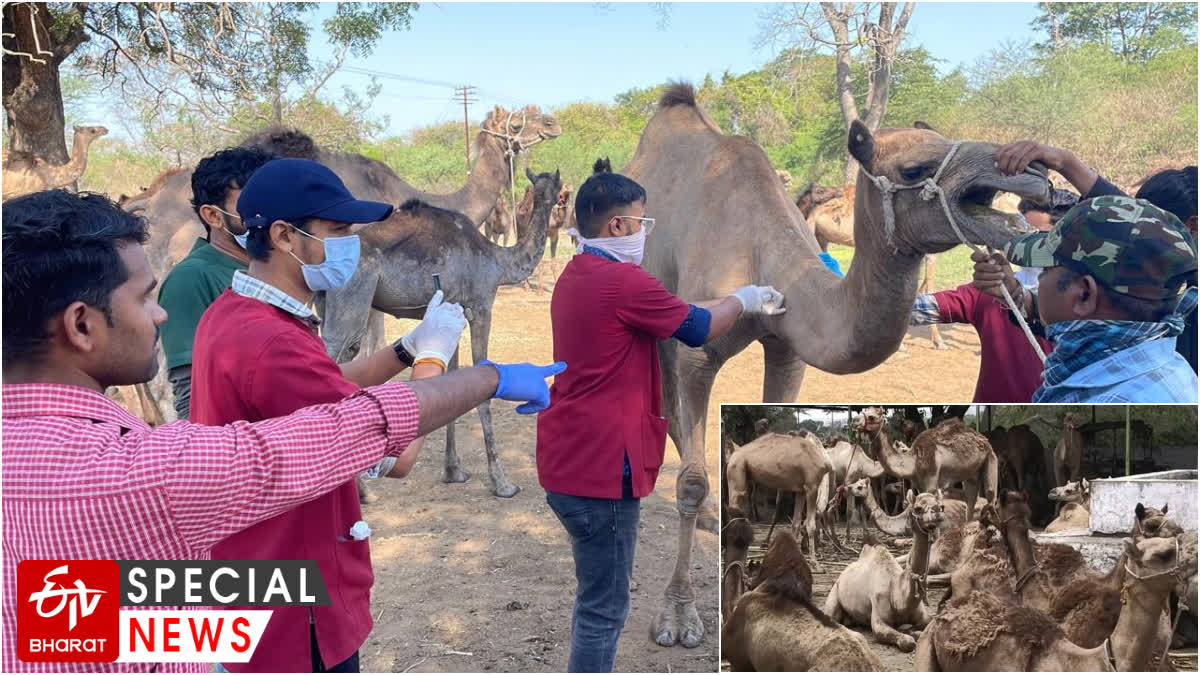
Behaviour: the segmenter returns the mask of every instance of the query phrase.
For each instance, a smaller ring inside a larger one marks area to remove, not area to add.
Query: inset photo
[[[722,404],[721,409],[721,671],[1098,671],[1197,670],[1197,410],[1196,406],[772,405]]]

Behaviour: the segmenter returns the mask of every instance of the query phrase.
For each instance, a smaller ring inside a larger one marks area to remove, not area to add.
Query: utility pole
[[[475,98],[476,91],[476,87],[469,85],[463,85],[455,89],[455,100],[461,100],[464,112],[464,128],[466,167],[469,174],[471,168],[470,155],[470,128],[468,107],[470,103],[477,103],[479,99]]]

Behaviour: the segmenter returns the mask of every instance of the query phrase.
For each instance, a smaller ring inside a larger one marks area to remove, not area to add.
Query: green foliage
[[[1043,50],[1055,50],[1068,44],[1093,43],[1103,45],[1126,61],[1144,62],[1165,51],[1196,42],[1197,5],[1190,2],[1091,2],[1040,2],[1041,14],[1033,20],[1032,25],[1045,31],[1049,39],[1037,46]]]
[[[756,439],[755,426],[760,419],[767,419],[769,432],[784,433],[798,429],[795,407],[768,405],[721,405],[721,417],[723,434],[739,446]]]
[[[1195,447],[1197,443],[1197,408],[1193,406],[1131,406],[1129,419],[1143,421],[1153,429],[1155,446],[1186,446]],[[1038,416],[1054,422],[1060,420],[1063,413],[1068,411],[1081,415],[1085,423],[1093,421],[1093,412],[1095,422],[1125,422],[1125,406],[1111,405],[1078,405],[1074,406],[1054,405],[1012,405],[993,407],[993,425],[1008,427],[1028,421],[1031,417]],[[1035,422],[1029,425],[1049,449],[1056,445],[1061,434],[1059,430],[1051,426]],[[1103,432],[1099,440],[1101,447],[1110,447],[1109,432]],[[1123,432],[1118,432],[1118,446],[1123,447]]]

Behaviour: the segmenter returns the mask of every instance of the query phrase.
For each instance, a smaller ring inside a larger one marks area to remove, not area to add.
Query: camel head
[[[73,131],[77,140],[81,138],[89,143],[102,136],[106,135],[109,131],[105,126],[77,126],[73,127]]]
[[[905,499],[905,507],[911,510],[909,515],[915,530],[918,526],[925,534],[932,534],[941,526],[944,520],[944,507],[942,493],[940,489],[933,493],[922,493],[914,496],[913,491],[909,489]]]
[[[1045,204],[1050,198],[1050,184],[1041,165],[1016,176],[1005,176],[995,167],[997,144],[963,140],[950,157],[954,143],[920,121],[909,129],[881,129],[873,135],[862,122],[854,121],[849,132],[848,145],[850,153],[870,176],[881,177],[897,188],[891,195],[894,212],[894,232],[888,232],[884,214],[884,200],[888,198],[872,180],[860,172],[857,185],[855,237],[882,238],[885,246],[913,254],[941,253],[961,243],[946,215],[940,199],[926,188],[910,189],[936,177],[936,184],[944,193],[951,214],[966,238],[973,243],[998,248],[1015,236],[1033,231],[1021,216],[991,209],[992,201],[1001,190]]]
[[[862,499],[866,499],[871,490],[870,483],[868,478],[862,478],[852,483],[848,486],[848,490],[855,498]]]
[[[1029,506],[1028,494],[1024,491],[1004,489],[999,492],[996,511],[1001,529],[1007,527],[1009,523],[1014,521],[1023,525],[1026,530],[1030,527],[1031,510]]]
[[[1084,419],[1083,416],[1076,413],[1068,412],[1063,414],[1062,421],[1062,426],[1064,430],[1069,431],[1074,430],[1083,423]]]
[[[1172,537],[1182,533],[1183,529],[1172,519],[1167,516],[1169,505],[1165,503],[1161,510],[1153,507],[1145,507],[1140,501],[1135,508],[1135,519],[1134,534],[1138,534],[1151,537]]]
[[[856,422],[856,426],[860,431],[872,434],[876,433],[883,427],[885,420],[884,412],[881,408],[875,407],[871,407],[863,410],[860,414],[859,418]]]
[[[1178,571],[1178,540],[1174,537],[1150,537],[1137,536],[1123,540],[1126,557],[1126,572],[1135,577],[1151,583],[1174,585]]]
[[[1054,502],[1083,504],[1087,501],[1090,495],[1090,484],[1085,478],[1078,481],[1070,481],[1065,485],[1057,487],[1051,490],[1049,494],[1049,499]]]
[[[505,110],[499,106],[495,106],[493,110],[481,124],[481,129],[488,132],[490,136],[508,142],[507,150],[515,154],[546,140],[556,138],[562,134],[562,129],[554,117],[541,111],[538,107],[532,105],[510,112]]]

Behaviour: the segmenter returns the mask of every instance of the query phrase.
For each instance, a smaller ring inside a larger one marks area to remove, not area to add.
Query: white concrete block
[[[1160,509],[1165,504],[1169,505],[1168,515],[1186,530],[1196,530],[1198,518],[1197,505],[1198,491],[1197,470],[1173,470],[1118,478],[1096,479],[1090,482],[1092,497],[1090,517],[1091,532],[1109,534],[1125,534],[1130,532],[1134,519],[1134,510],[1137,503]]]

